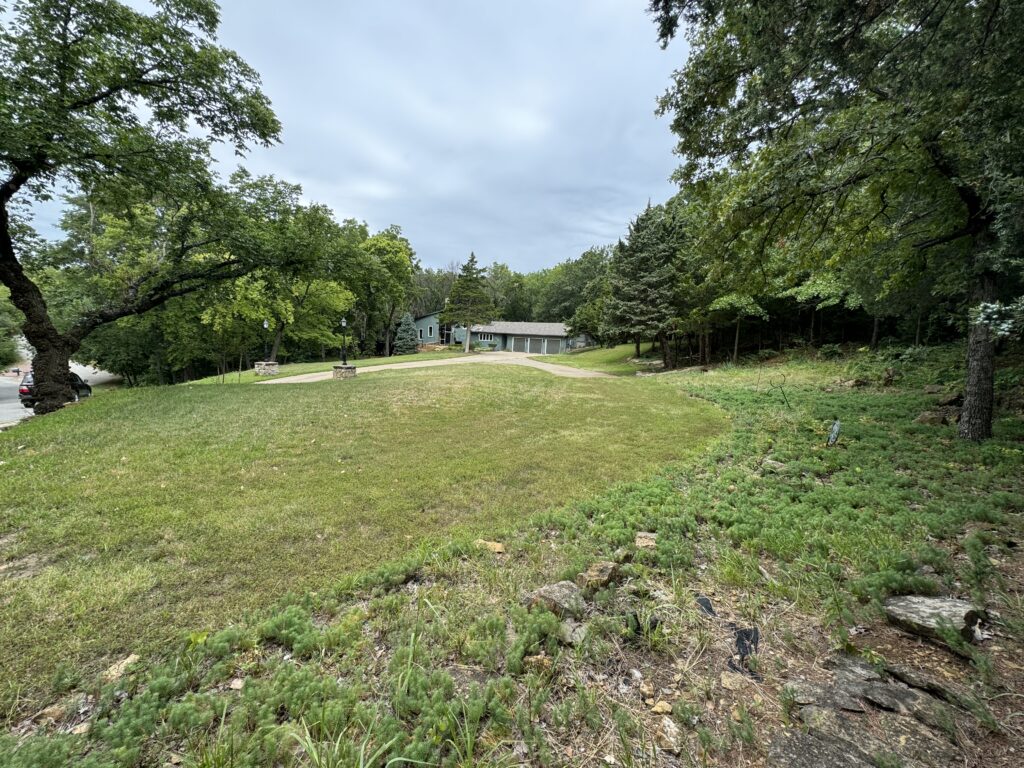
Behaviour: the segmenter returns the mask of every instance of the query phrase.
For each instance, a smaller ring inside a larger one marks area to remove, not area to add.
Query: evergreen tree
[[[674,363],[668,338],[674,329],[676,315],[675,298],[677,277],[675,262],[676,247],[671,224],[662,206],[649,207],[630,224],[627,240],[618,242],[611,260],[609,274],[610,294],[606,300],[606,335],[633,340],[639,356],[641,340],[657,339],[660,344],[665,365],[669,367]]]
[[[417,332],[413,318],[411,314],[407,312],[401,318],[396,334],[394,345],[394,350],[395,354],[400,355],[411,354],[417,352],[419,344]]]
[[[468,352],[470,347],[470,330],[473,325],[486,323],[492,321],[495,310],[487,289],[483,269],[478,265],[475,254],[471,253],[470,257],[462,267],[453,285],[450,298],[440,316],[440,322],[454,326],[461,325],[466,328],[465,351]]]

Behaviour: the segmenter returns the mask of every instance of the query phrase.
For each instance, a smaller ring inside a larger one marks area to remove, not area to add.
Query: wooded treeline
[[[469,313],[452,306],[447,316],[564,322],[603,343],[653,341],[666,366],[737,359],[743,353],[803,344],[921,344],[966,337],[968,354],[961,436],[978,440],[991,434],[996,345],[1020,333],[1024,226],[1024,56],[1024,4],[1002,0],[936,3],[932,0],[735,2],[723,0],[651,0],[650,8],[663,44],[684,33],[689,51],[659,104],[678,139],[677,196],[639,212],[616,244],[594,247],[549,269],[523,274],[502,263],[474,269]],[[442,310],[463,265],[423,269],[397,225],[371,235],[366,225],[304,200],[297,185],[239,170],[224,181],[213,171],[210,148],[216,141],[244,149],[277,141],[280,127],[253,69],[216,42],[218,11],[213,0],[164,0],[148,14],[113,1],[34,0],[13,5],[0,32],[0,309],[0,361],[12,356],[10,336],[20,330],[33,345],[41,411],[54,410],[67,399],[66,368],[70,357],[96,362],[135,383],[171,382],[250,366],[255,358],[324,359],[344,344],[357,354],[390,354],[400,324],[403,350],[411,343],[404,316]],[[29,207],[69,188],[61,242],[41,242],[26,223]]]

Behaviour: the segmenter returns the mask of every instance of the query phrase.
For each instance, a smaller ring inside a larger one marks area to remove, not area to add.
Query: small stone
[[[505,548],[503,544],[498,542],[485,540],[481,539],[477,539],[474,543],[476,546],[487,550],[495,554],[505,554]]]
[[[890,622],[908,632],[944,642],[941,632],[942,627],[951,627],[965,642],[974,642],[976,638],[975,629],[985,613],[967,601],[951,598],[908,595],[888,598],[884,603],[884,610]]]
[[[652,698],[654,694],[654,690],[652,685],[647,682],[642,682],[639,687],[639,691],[642,697],[646,699]]]
[[[638,532],[636,534],[634,543],[636,547],[643,549],[648,549],[655,548],[657,544],[657,534],[652,532]]]
[[[777,473],[784,471],[786,467],[784,463],[771,459],[764,459],[761,465],[764,470]]]
[[[720,680],[722,687],[727,690],[736,691],[744,689],[747,685],[748,681],[746,677],[740,674],[726,670],[721,673]]]
[[[582,624],[571,619],[566,619],[560,626],[559,635],[559,639],[562,644],[572,647],[578,647],[584,642],[587,632],[586,624]]]
[[[613,552],[612,559],[617,563],[630,563],[633,559],[633,553],[628,547],[622,547]]]
[[[183,758],[177,754],[172,754],[169,759],[169,762],[173,765],[179,765],[183,762]]]
[[[577,585],[582,589],[590,591],[595,591],[607,586],[618,578],[619,567],[615,562],[603,561],[592,564],[584,573],[579,574],[576,581]]]
[[[583,598],[579,589],[573,582],[564,581],[555,584],[551,584],[540,588],[531,595],[528,603],[530,608],[542,607],[563,618],[571,617],[576,618],[582,617],[584,610]]]
[[[62,720],[66,714],[66,708],[64,703],[58,703],[47,707],[38,713],[35,719],[41,722],[52,721],[56,722]]]
[[[940,394],[944,392],[944,387],[940,385],[926,385],[923,390],[925,394],[932,394],[930,395]]]
[[[958,392],[954,392],[941,397],[937,401],[937,405],[941,407],[959,407],[963,405],[963,394]]]
[[[680,753],[682,745],[682,733],[680,728],[671,717],[665,716],[660,719],[656,734],[656,741],[659,748],[671,754],[676,755]]]
[[[672,705],[664,700],[659,700],[651,707],[651,711],[656,714],[660,714],[667,715],[672,713]]]
[[[914,423],[935,426],[946,425],[949,423],[946,414],[938,411],[926,411],[921,413],[918,417],[914,419]]]
[[[231,690],[239,691],[243,689],[244,685],[244,678],[235,678],[230,681],[229,686]]]
[[[547,672],[551,670],[552,666],[552,662],[551,658],[545,655],[536,655],[524,657],[523,661],[524,665],[528,670],[536,672]]]
[[[138,661],[140,657],[136,653],[131,655],[112,665],[103,673],[102,678],[104,682],[109,683],[119,680],[130,666]]]
[[[642,672],[637,669],[630,669],[629,672],[630,678],[636,683],[642,683],[644,678]]]
[[[89,722],[84,722],[72,728],[71,733],[74,735],[85,735],[90,731],[91,725]]]

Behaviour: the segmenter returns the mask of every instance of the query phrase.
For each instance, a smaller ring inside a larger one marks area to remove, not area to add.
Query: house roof
[[[567,337],[568,333],[564,323],[509,322],[505,321],[495,321],[485,325],[473,325],[471,331],[477,333],[493,333],[523,336]]]
[[[439,315],[442,310],[435,310],[437,311],[429,312],[424,314],[418,315],[413,318],[415,322],[416,321],[429,317],[436,315]]]

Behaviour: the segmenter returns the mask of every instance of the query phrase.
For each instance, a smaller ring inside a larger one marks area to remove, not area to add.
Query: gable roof
[[[442,310],[438,310],[426,313],[414,317],[413,320],[416,321],[432,316],[439,315]]]
[[[568,333],[564,323],[509,322],[505,321],[495,321],[489,324],[472,326],[471,331],[477,333],[493,333],[523,336],[567,337]]]

